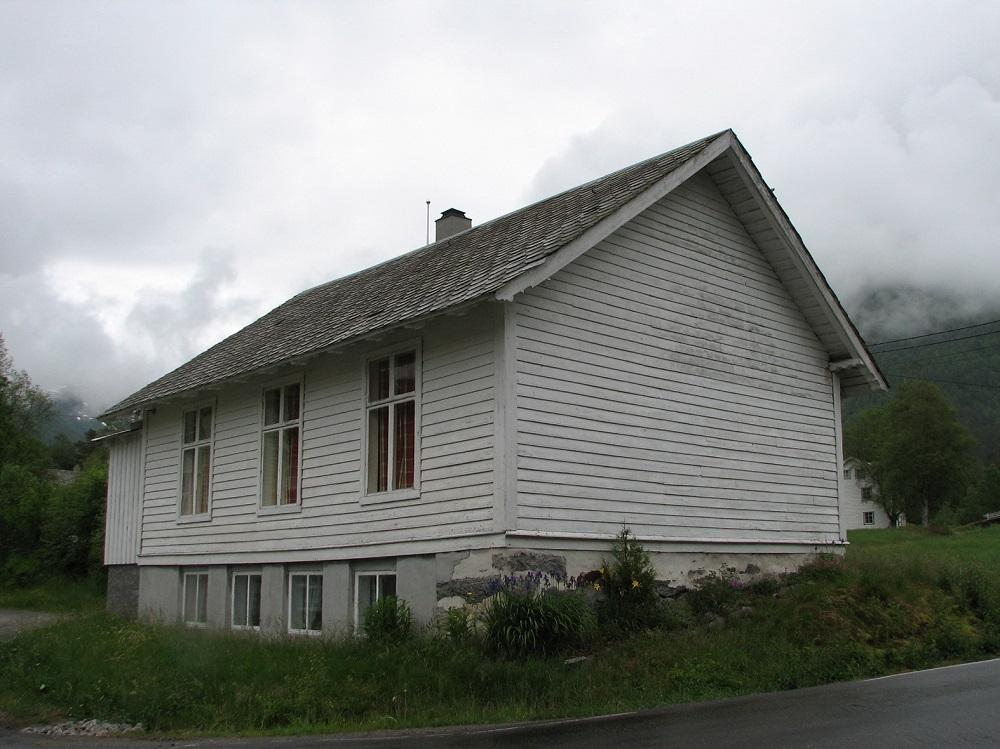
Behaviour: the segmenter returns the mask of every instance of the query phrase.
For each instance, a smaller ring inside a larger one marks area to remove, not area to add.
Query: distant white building
[[[846,458],[843,464],[843,479],[840,484],[841,490],[841,508],[847,529],[884,528],[892,527],[891,519],[876,499],[879,490],[877,484],[867,475],[861,462],[854,458]],[[901,517],[900,525],[904,524]]]

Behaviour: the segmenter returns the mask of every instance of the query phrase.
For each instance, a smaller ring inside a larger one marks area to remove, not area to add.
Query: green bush
[[[370,641],[382,643],[398,643],[409,639],[413,633],[413,625],[412,614],[406,602],[393,596],[387,596],[372,604],[365,612],[362,628],[364,634]]]
[[[601,580],[593,585],[602,595],[598,608],[602,624],[627,632],[653,626],[657,623],[660,614],[655,586],[655,573],[648,554],[628,528],[623,528],[614,541],[612,549],[612,561],[602,563]]]
[[[698,616],[715,615],[724,615],[730,612],[735,606],[739,598],[743,585],[733,567],[723,566],[720,570],[711,572],[701,579],[697,588],[688,594],[688,602],[693,612]]]
[[[455,643],[465,642],[472,639],[475,635],[474,618],[466,607],[456,607],[446,611],[444,616],[440,621],[438,629],[441,637],[450,642]]]
[[[549,591],[541,594],[502,589],[491,601],[482,616],[484,628],[483,643],[486,651],[495,656],[511,658],[520,658],[533,655],[543,656],[587,643],[596,632],[596,621],[593,610],[585,598],[578,593]]]

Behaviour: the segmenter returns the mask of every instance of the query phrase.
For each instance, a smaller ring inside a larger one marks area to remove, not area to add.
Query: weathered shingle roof
[[[304,291],[199,355],[108,409],[107,414],[127,411],[147,403],[273,365],[388,327],[479,298],[496,290],[540,262],[703,150],[718,133],[587,183],[376,266]]]

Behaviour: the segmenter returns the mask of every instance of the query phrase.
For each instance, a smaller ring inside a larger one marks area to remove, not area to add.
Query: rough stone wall
[[[140,574],[138,565],[110,565],[107,569],[108,578],[107,585],[106,610],[112,614],[131,619],[138,618]]]

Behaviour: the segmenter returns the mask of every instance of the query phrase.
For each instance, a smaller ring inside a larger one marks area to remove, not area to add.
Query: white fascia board
[[[699,153],[673,170],[659,181],[548,257],[540,264],[522,273],[497,290],[495,297],[503,301],[512,301],[516,295],[543,282],[597,244],[626,223],[663,198],[729,149],[737,141],[730,130],[721,134]]]
[[[787,248],[789,256],[797,266],[803,277],[808,280],[814,295],[839,333],[841,340],[850,353],[852,359],[858,360],[872,376],[878,389],[887,390],[888,386],[860,337],[855,330],[798,233],[768,187],[742,144],[734,137],[732,141],[732,152],[735,167],[749,190],[755,197],[763,212]]]

